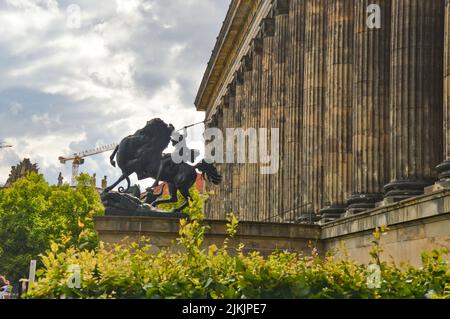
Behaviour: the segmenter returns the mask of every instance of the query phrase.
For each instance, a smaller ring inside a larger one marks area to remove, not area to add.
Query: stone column
[[[325,203],[326,207],[321,210],[323,221],[339,218],[345,210],[347,198],[351,195],[352,177],[352,116],[353,82],[353,44],[354,22],[354,0],[335,0],[329,2],[327,13],[328,17],[327,74],[327,108],[325,124],[325,152],[326,156],[325,169]]]
[[[234,108],[236,92],[236,87],[234,82],[228,85],[224,100],[225,119],[224,128],[225,129],[232,127],[233,123],[232,122],[234,114]],[[233,211],[233,206],[232,202],[233,198],[233,164],[225,163],[225,173],[222,177],[225,182],[226,179],[225,188],[225,201],[226,203],[224,212],[221,213],[224,215]],[[225,131],[221,133],[225,134],[225,133]],[[225,135],[222,137],[226,138]]]
[[[250,173],[250,169],[251,165],[248,161],[249,145],[246,145],[246,157],[247,162],[241,166],[241,179],[243,182],[240,199],[241,210],[245,216],[242,220],[251,220],[251,216],[253,212],[254,200],[252,196],[254,185],[253,178]],[[250,113],[251,106],[252,82],[252,56],[248,54],[242,58],[241,64],[244,80],[244,99],[241,112],[241,127],[246,130],[250,127],[249,123],[251,114]]]
[[[271,124],[270,122],[271,116],[270,114],[272,98],[273,61],[273,51],[275,27],[275,19],[268,17],[262,20],[261,31],[263,40],[262,69],[261,103],[261,128],[265,128],[270,129]],[[270,180],[268,175],[260,175],[260,200],[261,198],[260,209],[262,216],[261,221],[267,221],[270,217],[270,208],[269,203],[271,199],[270,194]],[[266,142],[269,143],[270,139]]]
[[[275,22],[274,45],[274,61],[273,72],[274,74],[273,81],[271,111],[271,128],[279,128],[279,169],[277,173],[270,175],[270,192],[271,196],[270,205],[270,211],[271,217],[270,221],[275,222],[283,222],[285,217],[284,196],[290,191],[285,188],[284,179],[286,173],[285,160],[284,122],[284,113],[286,106],[287,74],[288,31],[289,21],[289,4],[288,0],[275,0],[273,5]]]
[[[206,186],[206,191],[211,192],[212,190],[213,195],[209,197],[205,204],[205,217],[209,219],[215,219],[217,218],[218,210],[217,204],[220,199],[218,191],[217,193],[217,188],[213,188],[211,184],[207,183]],[[215,114],[208,114],[208,120],[205,126],[207,128],[213,128],[218,126],[218,120],[217,113],[213,113]]]
[[[244,186],[244,182],[241,177],[241,173],[243,164],[237,163],[237,143],[234,144],[235,150],[235,160],[233,166],[233,194],[234,192],[233,211],[237,217],[241,218],[242,212],[242,199],[241,194],[243,191]],[[241,121],[242,110],[244,101],[244,76],[241,68],[235,73],[236,91],[235,110],[234,114],[233,128],[240,128],[242,124]]]
[[[224,183],[220,183],[219,185],[214,187],[217,191],[216,201],[216,206],[214,214],[214,219],[220,219],[221,215],[222,217],[225,210],[225,203],[224,198],[225,192],[224,187]],[[218,107],[217,114],[217,123],[216,127],[222,130],[223,130],[224,114],[223,109],[224,111],[223,99]],[[224,170],[224,164],[222,163],[216,165],[219,174],[223,176]]]
[[[213,196],[209,196],[207,200],[205,201],[204,206],[204,210],[205,218],[210,219],[212,218],[213,212],[212,207],[213,209],[212,201],[213,203]],[[208,121],[205,123],[205,128],[209,128],[213,126],[211,125],[212,121],[212,118],[206,115],[204,120]],[[205,191],[208,192],[210,191],[210,186],[207,182],[207,184],[205,184]]]
[[[444,46],[444,87],[443,85],[444,91],[444,109],[443,107],[444,117],[444,162],[437,166],[437,170],[439,174],[439,178],[441,182],[450,181],[450,0],[446,0],[445,11],[445,23]],[[450,187],[448,184],[447,187]]]
[[[357,0],[355,5],[354,62],[353,81],[354,85],[353,118],[353,193],[347,202],[349,214],[357,213],[375,207],[375,203],[383,200],[383,187],[389,180],[389,78],[390,46],[390,28],[391,0]],[[370,29],[367,25],[368,14],[366,9],[372,4],[378,4],[381,9],[381,28]]]
[[[304,205],[305,209],[308,213],[318,213],[319,209],[323,207],[323,183],[324,179],[323,164],[323,148],[324,144],[323,135],[323,125],[325,108],[326,84],[326,59],[327,41],[326,4],[329,2],[325,0],[306,0],[306,7],[305,33],[304,80],[304,100],[303,104],[304,112],[303,125],[304,129],[303,142],[303,169],[302,174],[305,178],[305,182],[302,188],[305,190],[305,201]]]
[[[401,0],[392,0],[391,43],[390,122],[392,126],[390,151],[391,165],[391,182],[385,186],[385,195],[387,203],[422,194],[424,187],[433,183],[436,179],[435,166],[440,162],[442,154],[442,98],[444,1],[414,0],[407,1]]]
[[[237,82],[235,76],[230,84],[229,84],[227,89],[229,98],[228,128],[236,127],[235,119],[235,115],[237,111]],[[230,183],[230,189],[231,189],[229,197],[230,207],[230,211],[236,214],[238,213],[237,210],[238,209],[237,204],[237,190],[239,186],[238,182],[236,165],[233,161],[233,163],[228,164],[229,169]],[[226,139],[226,134],[224,134],[224,138]]]
[[[303,101],[304,67],[305,35],[305,16],[306,5],[305,0],[291,0],[289,12],[289,42],[288,65],[287,107],[285,109],[285,134],[284,138],[286,146],[284,154],[285,162],[285,175],[284,183],[287,190],[284,199],[287,204],[287,209],[294,220],[301,218],[302,207],[304,196],[302,168],[303,168],[303,161],[302,157],[303,151],[302,143],[303,135]],[[309,215],[303,216],[305,221],[309,221]]]
[[[222,118],[222,124],[220,128],[225,133],[225,129],[229,126],[228,121],[230,110],[230,97],[228,89],[221,101],[223,113]],[[229,199],[230,187],[229,183],[221,183],[222,187],[221,188],[222,195],[221,199],[223,202],[223,211],[219,212],[219,215],[222,220],[225,216],[226,212],[230,211],[230,203]],[[228,165],[225,161],[224,163],[220,165],[221,171],[220,171],[223,179],[228,181],[229,179]]]
[[[261,109],[261,94],[262,72],[262,38],[259,36],[252,40],[251,47],[253,67],[252,68],[252,81],[251,106],[251,127],[257,129],[260,127]],[[258,164],[254,164],[252,167],[253,182],[254,184],[252,196],[254,197],[254,210],[252,218],[253,221],[260,221],[260,201],[263,200],[259,197],[260,183],[260,173]],[[258,144],[255,151],[259,152]]]

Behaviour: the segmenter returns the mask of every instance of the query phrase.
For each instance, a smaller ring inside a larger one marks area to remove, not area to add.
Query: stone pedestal
[[[337,204],[333,205],[327,206],[319,211],[322,218],[320,222],[322,224],[327,222],[332,221],[341,217],[345,211],[346,207],[346,205],[342,205]]]
[[[424,179],[416,180],[410,179],[408,180],[397,180],[386,185],[385,188],[385,197],[394,199],[397,201],[416,196],[423,194],[425,187],[431,185],[434,181],[434,179]]]
[[[164,218],[187,219],[190,217],[186,214],[180,213],[173,213],[161,211],[133,211],[121,210],[113,208],[107,208],[105,212],[105,216],[131,217],[143,217]]]
[[[321,220],[321,216],[317,214],[313,213],[307,213],[305,214],[301,214],[297,220],[295,222],[300,224],[307,225],[316,225]]]
[[[347,216],[359,213],[369,209],[375,208],[377,202],[383,201],[383,193],[373,193],[371,194],[353,194],[347,201],[347,207],[346,216]]]

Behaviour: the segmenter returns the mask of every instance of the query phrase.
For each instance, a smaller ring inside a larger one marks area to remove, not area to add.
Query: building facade
[[[275,174],[260,174],[261,163],[228,163],[216,164],[224,179],[220,186],[207,186],[211,193],[205,211],[208,219],[223,219],[231,211],[244,221],[299,222],[330,221],[423,194],[425,188],[438,182],[442,186],[450,176],[450,79],[450,0],[232,0],[196,98],[197,110],[205,112],[208,127],[227,128],[279,128],[279,171]]]

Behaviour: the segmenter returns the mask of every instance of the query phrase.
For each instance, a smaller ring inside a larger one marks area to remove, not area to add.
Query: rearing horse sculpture
[[[128,186],[126,190],[122,187],[119,188],[119,192],[126,192],[130,186],[129,175],[136,173],[138,180],[149,178],[158,179],[167,183],[170,194],[170,198],[164,200],[158,199],[152,203],[152,207],[160,204],[177,202],[177,191],[179,190],[185,199],[185,202],[179,207],[173,210],[177,212],[183,210],[189,203],[190,196],[189,191],[190,187],[194,184],[197,176],[196,169],[203,173],[209,181],[215,184],[219,184],[222,178],[213,165],[204,161],[194,166],[184,163],[174,163],[173,161],[167,160],[170,154],[163,154],[163,150],[169,145],[174,127],[165,123],[160,119],[151,119],[143,129],[139,130],[134,134],[124,138],[116,148],[110,158],[111,165],[116,166],[115,158],[120,169],[122,170],[122,174],[118,180],[103,191],[109,192],[126,179]],[[164,157],[164,166],[159,165]]]

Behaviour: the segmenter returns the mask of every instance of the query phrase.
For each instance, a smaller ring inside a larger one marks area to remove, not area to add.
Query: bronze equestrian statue
[[[136,173],[139,181],[148,178],[154,178],[157,184],[159,180],[167,183],[170,195],[170,199],[156,199],[151,205],[155,207],[160,204],[177,202],[177,191],[179,190],[185,199],[185,202],[179,207],[172,211],[179,212],[189,205],[190,194],[189,190],[195,182],[197,175],[196,170],[199,170],[208,180],[214,184],[219,184],[222,178],[213,164],[208,163],[203,160],[195,166],[190,165],[184,162],[176,163],[170,160],[170,154],[163,154],[163,152],[169,145],[174,128],[171,124],[167,125],[162,119],[157,118],[149,121],[143,129],[138,130],[135,134],[125,137],[115,149],[110,158],[111,165],[115,167],[117,162],[117,166],[121,169],[122,174],[118,180],[103,191],[108,193],[123,181],[126,180],[128,185],[126,190],[121,186],[118,192],[123,193],[127,192],[130,187],[129,175]]]

